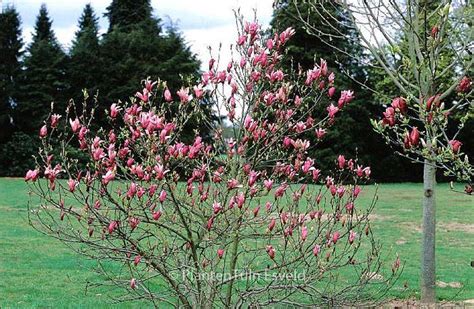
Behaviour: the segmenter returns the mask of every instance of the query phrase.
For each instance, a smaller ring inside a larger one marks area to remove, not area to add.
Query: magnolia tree
[[[265,40],[257,22],[244,22],[238,17],[239,32],[232,59],[220,69],[219,61],[212,60],[197,85],[174,90],[166,88],[166,83],[146,80],[143,89],[127,102],[112,104],[107,116],[112,130],[94,129],[94,116],[85,102],[81,111],[71,103],[64,116],[52,113],[39,131],[42,144],[35,168],[26,174],[32,192],[41,200],[38,205],[32,202],[31,223],[38,229],[59,239],[100,264],[100,280],[123,288],[124,294],[118,300],[148,300],[155,306],[198,307],[260,306],[277,303],[342,305],[375,301],[396,277],[400,262],[397,257],[386,274],[381,269],[380,247],[374,239],[368,218],[376,199],[369,198],[365,204],[358,202],[361,186],[370,176],[370,168],[359,164],[356,159],[336,158],[334,171],[320,171],[306,152],[314,145],[300,137],[309,132],[320,140],[353,96],[352,91],[341,91],[337,97],[333,85],[335,74],[328,71],[324,59],[312,70],[292,75],[277,69],[285,44],[295,32],[290,28]],[[194,143],[185,144],[179,140],[183,127],[191,117],[201,117],[202,124],[210,127],[214,134],[206,144],[197,127]],[[203,101],[212,103],[219,114],[226,116],[231,124],[231,138],[224,138],[225,120],[210,121],[201,110]],[[82,166],[67,151],[77,147],[88,158]],[[179,111],[174,117],[168,115],[172,105]],[[320,105],[324,107],[321,116],[315,112]]]
[[[358,34],[356,44],[361,44],[371,55],[381,70],[400,95],[387,102],[386,111],[376,120],[372,121],[375,130],[381,134],[386,142],[395,146],[399,154],[424,165],[423,180],[424,189],[423,202],[423,231],[421,269],[421,289],[422,303],[432,303],[436,301],[435,290],[436,275],[435,270],[435,204],[435,191],[437,170],[465,184],[464,192],[471,195],[473,191],[472,184],[474,169],[467,155],[463,154],[459,134],[468,120],[472,119],[474,110],[472,83],[468,75],[472,73],[474,59],[472,55],[473,30],[472,25],[473,10],[469,2],[449,0],[433,1],[419,0],[397,1],[366,0],[342,1],[335,2],[316,0],[304,1],[291,0],[298,10],[300,2],[307,4],[307,12],[298,11],[298,17],[305,25],[308,32],[322,39],[326,44],[331,45],[333,40],[346,39],[331,23],[344,23],[348,21],[338,16],[324,17],[321,12],[326,12],[327,6],[336,6],[355,27]],[[303,17],[305,13],[322,17],[323,24],[311,24],[309,19]],[[321,25],[330,27],[332,33],[323,33]],[[361,62],[365,59],[356,59]]]

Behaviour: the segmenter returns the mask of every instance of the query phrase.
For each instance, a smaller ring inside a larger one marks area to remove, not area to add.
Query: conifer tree
[[[298,2],[298,10],[292,0],[285,1],[279,1],[274,10],[271,26],[274,30],[282,31],[291,26],[297,31],[287,47],[287,53],[282,60],[282,65],[286,67],[292,66],[295,71],[300,69],[305,70],[312,69],[315,63],[319,63],[320,58],[326,59],[329,69],[338,75],[336,86],[338,91],[345,89],[353,89],[355,93],[355,99],[346,107],[347,111],[335,122],[334,127],[324,138],[314,155],[318,163],[323,169],[332,166],[333,162],[338,154],[342,153],[352,156],[358,156],[361,161],[366,163],[371,162],[374,178],[378,180],[393,180],[398,179],[404,175],[398,172],[403,164],[390,150],[389,146],[379,142],[379,136],[374,132],[370,123],[370,118],[382,112],[382,106],[378,105],[372,97],[372,93],[360,85],[367,84],[367,67],[357,59],[363,58],[363,51],[359,44],[353,43],[358,41],[357,36],[346,13],[337,2],[331,2],[331,5],[315,4],[320,6],[319,13],[308,15],[308,3]],[[311,18],[311,24],[321,26],[316,29],[330,41],[330,45],[319,37],[308,33],[304,25],[299,18],[301,13],[303,19]],[[392,173],[385,173],[387,160],[391,160],[390,166],[394,167]],[[333,16],[337,16],[338,21],[328,25]],[[314,134],[307,137],[316,142]]]
[[[58,109],[63,108],[66,104],[64,90],[66,86],[65,79],[65,55],[55,36],[46,6],[43,4],[40,9],[36,22],[32,43],[28,46],[24,64],[25,69],[22,77],[21,90],[21,94],[16,111],[16,122],[23,132],[36,134],[36,131],[45,117],[50,111],[51,103],[54,101]]]
[[[99,43],[99,32],[98,19],[91,5],[87,4],[84,9],[78,23],[79,30],[75,32],[75,37],[72,43],[72,47],[70,51],[70,57],[67,68],[67,73],[69,88],[68,93],[68,97],[78,100],[82,99],[82,90],[86,89],[89,94],[95,94],[98,89],[97,85],[101,78],[101,61]]]
[[[4,11],[0,13],[0,97],[0,144],[8,140],[13,129],[12,112],[12,107],[16,104],[18,92],[17,90],[18,84],[18,80],[21,70],[20,58],[22,54],[21,50],[23,45],[20,26],[20,18],[18,13],[14,7],[7,7]]]

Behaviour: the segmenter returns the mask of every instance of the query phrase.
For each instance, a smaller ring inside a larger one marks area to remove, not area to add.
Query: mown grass
[[[42,235],[29,226],[27,218],[28,186],[20,179],[0,178],[0,307],[62,307],[114,307],[111,302],[111,297],[118,295],[119,291],[112,288],[97,288],[86,283],[98,281],[97,275],[89,269],[96,263],[76,255],[59,241]],[[383,244],[385,252],[392,257],[398,252],[404,264],[404,270],[399,280],[387,297],[402,299],[419,297],[421,218],[421,200],[422,188],[421,184],[381,184],[378,190],[379,200],[374,212],[373,224],[377,237]],[[438,207],[437,212],[438,227],[437,232],[437,280],[448,283],[452,282],[461,283],[461,288],[444,287],[437,290],[439,300],[450,300],[454,301],[474,298],[474,269],[469,265],[474,258],[474,198],[449,191],[448,184],[439,184],[437,194]],[[374,194],[375,186],[371,186],[364,189],[361,199],[368,203]],[[128,303],[119,307],[140,307],[144,305],[140,303]]]

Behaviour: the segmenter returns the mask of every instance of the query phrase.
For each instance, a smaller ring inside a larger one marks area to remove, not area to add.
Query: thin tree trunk
[[[436,167],[427,160],[425,160],[424,165],[423,183],[424,185],[423,210],[423,234],[421,276],[421,302],[426,304],[435,303],[436,299],[436,290],[435,253],[435,233],[436,225],[435,210],[436,206],[435,197],[436,173]]]

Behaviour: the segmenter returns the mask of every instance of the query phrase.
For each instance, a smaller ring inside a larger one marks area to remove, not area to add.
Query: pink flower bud
[[[302,241],[305,241],[307,237],[308,233],[307,227],[305,226],[303,226],[301,232],[301,237]]]
[[[68,182],[69,191],[72,192],[74,192],[77,185],[78,185],[77,181],[73,179],[69,179]]]
[[[51,126],[52,128],[56,128],[58,124],[59,120],[62,116],[58,114],[54,114],[52,115],[51,116]]]
[[[167,196],[167,192],[164,190],[162,190],[159,195],[159,199],[160,203],[162,203],[166,200]]]
[[[450,143],[449,144],[454,154],[458,154],[462,145],[462,142],[461,142],[457,140],[452,140],[448,142]]]
[[[69,120],[72,131],[75,133],[79,130],[80,126],[80,123],[78,118],[76,116],[75,120],[69,119],[71,120]]]
[[[133,277],[130,281],[130,285],[131,289],[136,289],[137,285],[135,277],[134,279]]]
[[[349,233],[349,243],[352,244],[356,238],[357,236],[357,234],[353,231],[351,230]]]
[[[275,250],[271,245],[267,245],[266,250],[267,253],[271,259],[274,259],[275,255]]]
[[[337,159],[338,163],[339,170],[340,169],[344,169],[346,161],[345,157],[343,155],[339,155]]]
[[[35,169],[36,170],[28,170],[27,174],[26,172],[25,180],[26,182],[32,180],[30,181],[34,181],[33,182],[37,180],[39,176],[39,170]]]
[[[153,219],[156,220],[154,221],[159,220],[160,216],[161,218],[162,212],[160,211],[155,211],[157,212],[153,212],[153,215],[152,213]]]
[[[328,91],[328,95],[331,99],[333,97],[336,91],[336,88],[334,87],[330,87]]]
[[[223,257],[224,253],[224,249],[218,249],[217,252],[218,258],[221,259]]]
[[[118,225],[118,222],[116,221],[112,221],[109,223],[108,230],[109,234],[112,234],[114,232]]]
[[[112,118],[116,118],[120,109],[117,105],[116,103],[113,103],[110,108],[110,115]]]
[[[39,134],[40,138],[42,138],[46,137],[48,133],[47,126],[45,125],[43,125],[40,130]]]
[[[314,256],[318,256],[319,252],[320,254],[321,248],[319,245],[315,245],[315,247],[313,249],[313,254]]]

